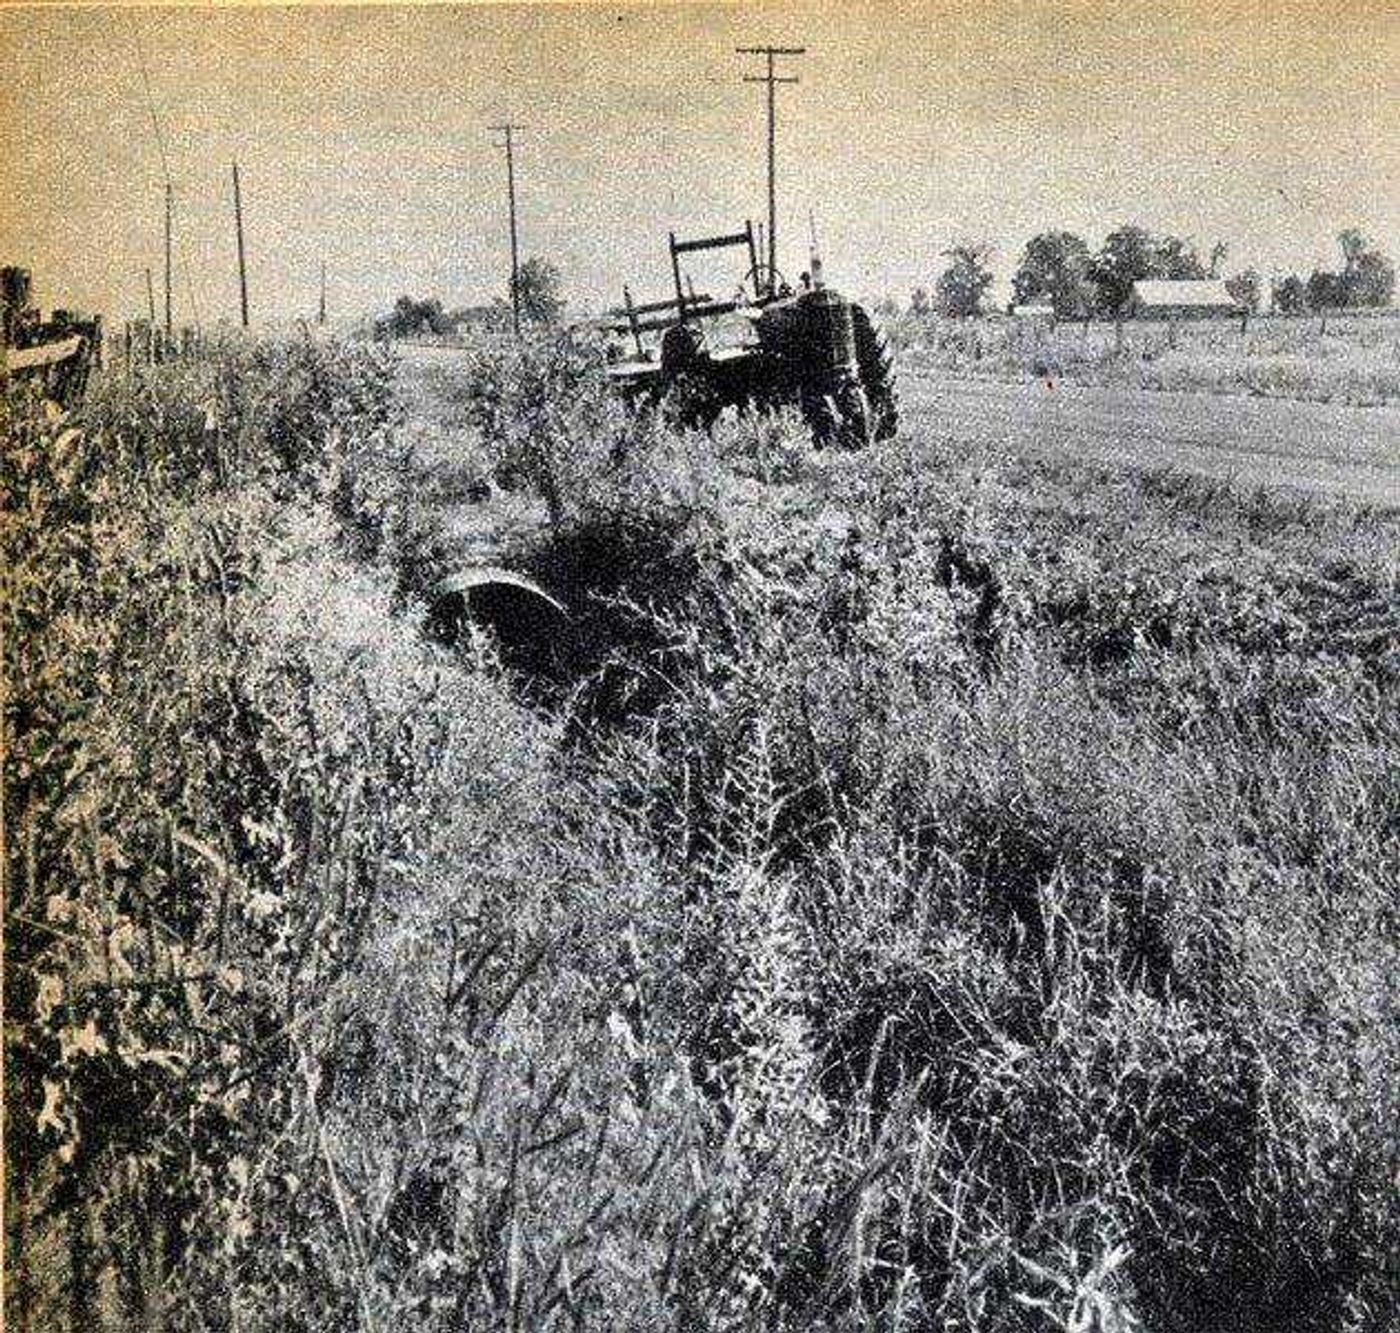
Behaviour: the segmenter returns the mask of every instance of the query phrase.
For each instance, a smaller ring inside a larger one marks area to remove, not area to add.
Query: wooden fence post
[[[88,1211],[91,1197],[86,1189],[78,1191],[67,1212],[67,1301],[70,1333],[83,1333],[93,1327],[93,1312],[92,1291],[95,1275],[91,1261],[93,1250],[90,1218]]]

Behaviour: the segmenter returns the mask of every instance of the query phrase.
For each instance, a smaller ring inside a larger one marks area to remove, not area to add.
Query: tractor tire
[[[868,445],[873,439],[874,420],[861,384],[853,375],[823,386],[805,385],[800,396],[800,408],[817,450],[832,448],[847,451],[856,451]]]
[[[853,378],[838,385],[833,397],[839,417],[839,426],[837,440],[839,447],[852,451],[863,449],[873,442],[876,421],[861,383]]]
[[[829,395],[811,388],[804,388],[800,400],[800,407],[804,422],[812,438],[813,447],[819,451],[832,447],[836,442],[839,434],[840,420],[834,404]]]
[[[860,304],[853,304],[852,309],[857,362],[862,386],[869,405],[873,440],[880,441],[894,437],[898,427],[898,400],[893,355],[884,336],[875,326],[866,310]]]

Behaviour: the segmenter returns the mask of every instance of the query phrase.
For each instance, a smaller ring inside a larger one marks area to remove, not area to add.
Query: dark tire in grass
[[[856,303],[852,308],[857,359],[861,382],[870,410],[873,440],[879,441],[893,437],[898,427],[898,401],[893,355],[883,334],[876,328],[865,308]]]

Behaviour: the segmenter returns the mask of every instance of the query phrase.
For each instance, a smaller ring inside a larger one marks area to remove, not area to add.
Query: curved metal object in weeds
[[[441,643],[456,644],[463,641],[468,623],[483,626],[493,633],[503,664],[526,677],[556,679],[568,674],[568,664],[573,651],[574,627],[569,611],[561,602],[525,575],[499,566],[474,566],[449,574],[432,589],[429,601],[429,630]]]
[[[546,604],[567,621],[570,617],[565,607],[530,578],[500,566],[478,566],[455,572],[441,580],[433,589],[432,598],[435,607],[446,598],[460,596],[470,603],[472,593],[479,590],[508,588],[517,590]]]

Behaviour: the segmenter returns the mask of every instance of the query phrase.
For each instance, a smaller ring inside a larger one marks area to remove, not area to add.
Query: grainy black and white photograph
[[[1400,1321],[1400,18],[1393,0],[1068,0],[614,4],[0,4],[0,632],[3,636],[3,1323],[19,1333],[1389,1333]]]

